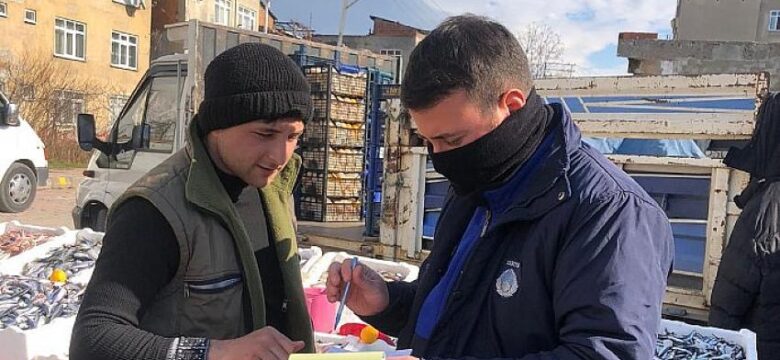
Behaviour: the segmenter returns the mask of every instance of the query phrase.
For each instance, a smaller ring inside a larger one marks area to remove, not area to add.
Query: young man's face
[[[300,118],[284,118],[271,122],[254,121],[225,129],[211,131],[208,135],[209,148],[215,161],[226,172],[241,179],[249,185],[261,188],[272,182],[292,156],[300,136],[304,130],[304,125]]]
[[[517,110],[523,106],[525,97],[520,91],[513,89],[499,97],[494,105],[486,109],[470,98],[464,90],[457,90],[430,108],[419,110],[408,110],[417,126],[419,134],[429,141],[435,153],[449,151],[469,144],[494,130],[513,111]]]

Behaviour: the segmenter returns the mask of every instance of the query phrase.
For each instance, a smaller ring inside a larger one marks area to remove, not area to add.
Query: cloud
[[[615,61],[609,61],[605,65],[600,57],[590,56],[617,44],[619,32],[631,31],[668,32],[671,20],[675,14],[677,0],[491,0],[487,2],[471,0],[425,0],[431,5],[452,14],[472,13],[494,18],[516,33],[532,22],[540,22],[549,24],[555,28],[564,42],[566,49],[564,56],[564,61],[577,63],[579,75],[626,73],[626,66],[619,70]]]

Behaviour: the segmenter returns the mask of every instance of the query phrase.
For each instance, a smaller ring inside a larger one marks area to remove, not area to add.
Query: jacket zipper
[[[485,219],[483,223],[480,235],[470,252],[468,256],[463,265],[464,266],[459,273],[456,281],[451,290],[456,290],[459,286],[462,280],[462,275],[466,272],[466,267],[473,256],[474,251],[481,241],[487,232],[492,217],[492,213],[488,207],[485,211]],[[450,307],[454,297],[448,295],[442,314]],[[431,333],[431,341],[433,338],[434,334],[436,334],[442,325],[440,320],[436,325],[434,329]]]

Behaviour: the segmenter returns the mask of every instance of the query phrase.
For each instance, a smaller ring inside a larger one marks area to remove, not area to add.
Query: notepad
[[[291,354],[288,360],[386,360],[385,352],[346,352],[344,353],[336,353],[314,354]]]

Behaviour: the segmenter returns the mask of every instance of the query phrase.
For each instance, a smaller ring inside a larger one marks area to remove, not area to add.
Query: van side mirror
[[[80,148],[85,151],[91,151],[96,149],[104,153],[109,153],[108,144],[96,138],[95,121],[93,114],[79,114],[77,117],[77,138]]]
[[[133,149],[148,149],[150,146],[151,125],[144,123],[139,125],[134,126],[133,130],[132,141],[132,145],[131,143]]]
[[[0,116],[2,116],[2,123],[9,126],[19,126],[20,124],[18,110],[18,106],[15,104],[7,104],[4,110]]]
[[[96,139],[95,130],[95,120],[92,114],[82,114],[77,115],[77,138],[80,148],[85,151],[93,151],[94,143]]]

